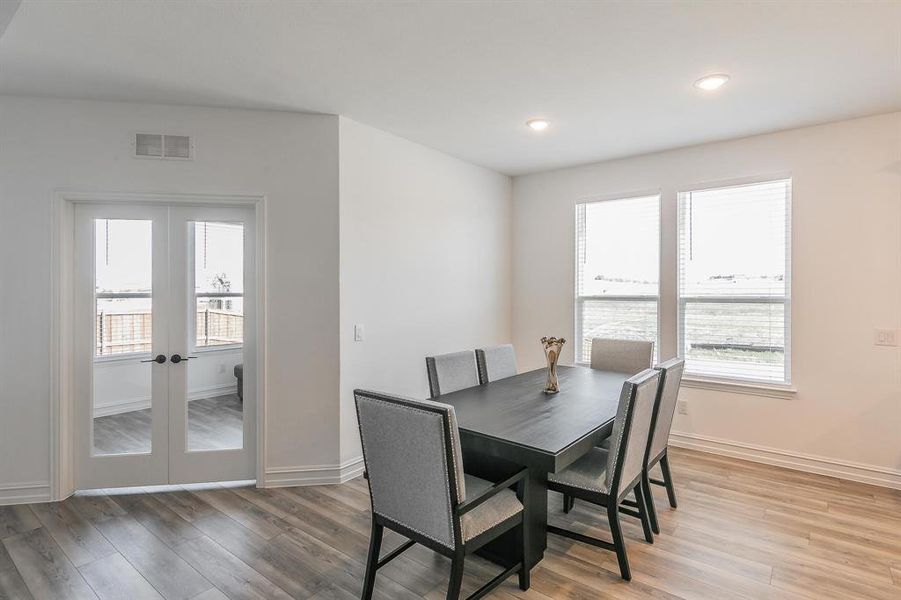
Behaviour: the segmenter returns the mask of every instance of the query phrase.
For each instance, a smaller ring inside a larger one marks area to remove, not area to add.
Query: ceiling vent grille
[[[137,133],[134,140],[135,156],[141,158],[171,159],[180,160],[192,160],[194,154],[193,141],[189,136]]]

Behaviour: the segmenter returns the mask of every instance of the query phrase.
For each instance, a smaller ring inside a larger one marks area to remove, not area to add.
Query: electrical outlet
[[[678,404],[678,413],[683,415],[687,415],[688,413],[688,401],[679,401]]]
[[[898,346],[898,332],[894,329],[876,329],[874,333],[874,343],[878,346],[891,346],[893,347]]]
[[[364,326],[360,324],[356,324],[358,325],[354,325],[354,341],[360,342],[364,340],[365,335],[364,334]]]

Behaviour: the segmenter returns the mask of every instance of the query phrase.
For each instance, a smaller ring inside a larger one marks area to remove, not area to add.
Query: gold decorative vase
[[[543,346],[547,362],[547,375],[546,386],[544,390],[545,394],[554,394],[559,392],[557,372],[557,365],[565,340],[564,338],[548,337],[544,337],[540,340]]]

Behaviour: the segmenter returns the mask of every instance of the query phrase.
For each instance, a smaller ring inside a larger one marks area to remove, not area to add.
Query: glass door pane
[[[93,456],[150,453],[152,449],[152,420],[151,416],[152,374],[151,349],[153,313],[152,307],[153,277],[153,227],[150,219],[120,219],[94,218],[93,222],[94,238],[94,313],[93,386],[91,402],[93,423],[92,452]]]
[[[193,290],[192,309],[189,319],[193,348],[187,372],[187,393],[188,407],[187,450],[192,451],[242,449],[244,438],[243,374],[244,352],[244,224],[212,221],[188,221],[188,241],[193,240]]]

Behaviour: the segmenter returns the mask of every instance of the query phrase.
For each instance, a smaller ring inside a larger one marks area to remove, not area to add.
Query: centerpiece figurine
[[[547,377],[546,386],[544,390],[545,394],[554,394],[559,392],[557,372],[557,365],[563,345],[565,344],[565,338],[548,337],[544,337],[540,340],[543,346],[547,362]]]

